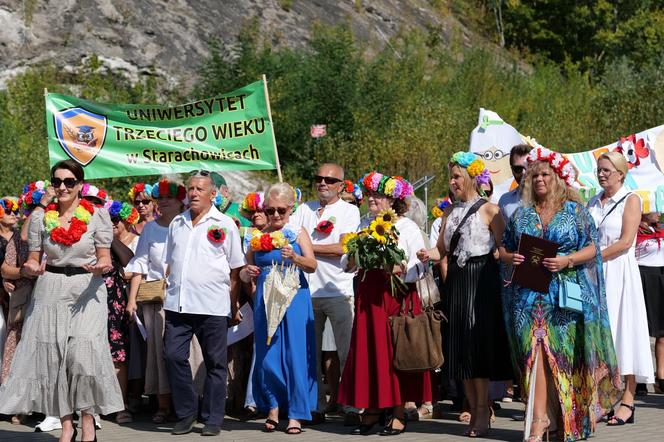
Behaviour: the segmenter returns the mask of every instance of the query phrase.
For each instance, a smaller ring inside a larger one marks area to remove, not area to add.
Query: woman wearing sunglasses
[[[18,204],[13,199],[6,197],[0,201],[0,264],[4,261],[5,252],[8,245],[14,236],[16,228],[18,211]],[[4,315],[0,309],[0,354],[2,354],[4,349],[7,326]],[[0,287],[0,299],[3,303],[7,298],[7,294],[3,287]],[[2,368],[2,362],[0,359],[0,371]]]
[[[112,228],[107,210],[95,208],[79,196],[84,178],[83,168],[71,159],[57,163],[51,170],[51,180],[58,202],[34,211],[30,220],[28,236],[29,256],[23,267],[26,274],[39,277],[36,282],[20,342],[6,383],[0,387],[0,413],[7,414],[37,412],[60,417],[62,425],[61,442],[67,442],[76,437],[76,431],[71,418],[75,410],[81,413],[82,441],[91,441],[96,439],[93,413],[110,414],[124,409],[121,393],[108,347],[106,289],[101,275],[111,268],[110,249],[112,238]],[[43,253],[47,258],[42,264]]]
[[[285,183],[278,183],[271,186],[266,193],[267,201],[265,209],[269,225],[262,231],[254,230],[251,237],[247,236],[249,247],[247,254],[247,265],[239,274],[244,283],[256,278],[256,302],[254,311],[255,341],[255,367],[253,375],[253,395],[259,410],[268,413],[264,431],[271,432],[277,430],[280,407],[288,414],[287,434],[301,434],[301,420],[311,420],[311,412],[317,409],[317,393],[316,348],[313,311],[308,284],[303,272],[312,273],[316,270],[317,264],[309,235],[304,229],[294,228],[287,224],[295,201],[295,193],[292,187]],[[268,321],[263,300],[264,283],[274,263],[286,266],[291,264],[299,268],[300,286],[273,336],[268,341]]]
[[[132,228],[137,235],[140,235],[145,225],[149,222],[155,220],[155,205],[152,199],[152,194],[153,186],[145,183],[136,183],[130,190],[128,193],[129,200],[137,211],[140,217],[138,223]]]

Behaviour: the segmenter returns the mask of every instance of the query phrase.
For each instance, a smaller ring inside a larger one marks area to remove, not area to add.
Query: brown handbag
[[[25,284],[10,294],[9,303],[9,309],[7,317],[7,321],[10,326],[23,322],[25,317],[31,295],[32,294],[33,284]]]
[[[163,303],[165,298],[166,284],[166,279],[159,279],[161,280],[149,281],[141,281],[138,289],[136,301],[144,303]]]
[[[409,309],[406,310],[406,300],[402,301],[400,315],[389,318],[391,327],[394,352],[393,363],[395,369],[406,372],[424,372],[440,368],[444,362],[442,347],[442,339],[441,322],[445,317],[441,311],[434,309],[430,295],[427,305],[423,306],[423,310],[419,315],[414,315],[412,301]]]

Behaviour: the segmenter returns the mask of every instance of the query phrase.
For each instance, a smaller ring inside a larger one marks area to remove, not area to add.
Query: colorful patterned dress
[[[568,255],[594,242],[597,252],[596,259],[561,273],[561,278],[573,280],[581,285],[583,296],[583,313],[568,312],[558,307],[558,280],[554,275],[547,294],[516,285],[510,285],[503,290],[504,313],[515,366],[519,372],[524,391],[528,391],[531,371],[534,367],[537,345],[541,341],[546,364],[550,367],[561,410],[563,441],[572,441],[586,438],[593,433],[596,423],[616,402],[620,395],[621,382],[611,335],[602,274],[601,255],[598,245],[597,229],[588,211],[583,205],[568,201],[554,216],[549,225],[543,228],[541,220],[533,207],[519,207],[511,218],[504,233],[503,244],[508,251],[516,251],[522,233],[545,238],[559,244],[558,255]]]

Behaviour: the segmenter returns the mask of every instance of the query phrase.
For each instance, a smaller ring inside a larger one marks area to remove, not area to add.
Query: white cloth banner
[[[630,169],[625,181],[625,187],[641,195],[643,212],[664,212],[664,124],[623,138],[609,145],[579,153],[564,153],[579,171],[578,184],[582,198],[587,201],[601,190],[596,175],[596,158],[605,152],[620,148],[627,160]],[[524,143],[525,139],[517,130],[502,120],[500,116],[492,111],[480,108],[478,126],[471,132],[469,150],[481,156],[485,161],[489,169],[494,186],[492,201],[497,202],[502,194],[517,186],[511,175],[509,160],[509,153],[513,145]],[[557,146],[545,146],[555,150]]]

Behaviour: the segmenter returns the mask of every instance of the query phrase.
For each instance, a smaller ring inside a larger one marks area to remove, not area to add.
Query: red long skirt
[[[398,315],[401,308],[402,297],[392,297],[389,276],[383,270],[371,270],[358,276],[360,281],[355,296],[355,314],[350,349],[341,379],[338,402],[342,404],[360,408],[390,408],[408,401],[421,402],[430,401],[432,396],[429,372],[417,373],[408,373],[395,370],[393,366],[393,347],[388,317]],[[408,284],[407,305],[413,302],[415,315],[421,311],[421,303],[414,284]]]

